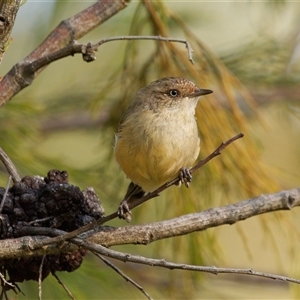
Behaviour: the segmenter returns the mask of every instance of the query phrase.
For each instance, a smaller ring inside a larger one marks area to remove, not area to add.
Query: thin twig
[[[188,58],[191,63],[194,64],[193,57],[192,59],[192,54],[193,50],[190,44],[187,40],[183,39],[173,38],[164,37],[160,36],[119,36],[115,37],[112,37],[103,39],[97,43],[92,46],[96,49],[103,44],[107,42],[122,40],[156,40],[166,42],[173,42],[184,43],[186,46],[188,54]]]
[[[12,283],[11,283],[6,280],[4,275],[0,272],[0,277],[4,284],[5,285],[6,284],[13,288],[17,287]]]
[[[197,164],[190,169],[190,172],[193,173],[213,158],[221,154],[222,149],[223,150],[229,145],[235,141],[243,137],[244,137],[244,133],[240,133],[225,142],[222,142],[220,146],[212,153],[204,159],[200,160]]]
[[[40,265],[39,272],[38,284],[39,296],[39,300],[42,300],[42,278],[43,280],[42,274],[44,261],[46,256],[44,255],[42,258]]]
[[[41,218],[43,219],[38,219],[28,222],[28,225],[36,224],[48,221],[54,219],[54,218],[52,215],[51,217]],[[0,212],[1,214],[1,210]]]
[[[21,179],[18,173],[16,168],[13,163],[8,156],[0,146],[0,159],[3,163],[9,175],[11,175],[13,182],[16,183],[21,181]]]
[[[213,266],[200,266],[187,264],[183,264],[168,262],[164,259],[159,259],[147,258],[142,256],[125,253],[109,249],[101,245],[89,242],[78,238],[75,238],[70,241],[79,246],[84,247],[89,250],[93,252],[125,262],[129,262],[142,264],[150,266],[155,266],[169,269],[173,270],[174,269],[194,271],[215,274],[239,274],[262,277],[270,279],[293,283],[300,284],[300,280],[293,278],[285,276],[269,273],[262,272],[251,269],[227,268],[220,268]]]
[[[109,221],[118,217],[117,211],[111,214],[92,223],[86,225],[80,228],[73,231],[60,236],[50,238],[43,240],[34,247],[34,250],[50,244],[56,243],[60,243],[68,240],[85,232],[93,229]],[[147,194],[141,198],[137,199],[133,202],[128,203],[130,210],[137,206],[153,198],[158,196],[161,192],[180,181],[180,176],[174,180],[165,184],[156,190]],[[197,168],[193,171],[195,171],[208,162],[208,161],[217,156],[220,155],[220,152],[233,142],[245,135],[241,133],[222,143],[212,154],[211,154],[192,168]]]
[[[107,265],[110,267],[125,279],[125,280],[130,282],[131,283],[138,289],[150,300],[152,300],[152,299],[148,293],[139,285],[129,277],[125,274],[118,268],[108,260],[101,255],[97,253],[94,253],[94,255],[95,255],[99,258]]]
[[[173,270],[174,269],[185,270],[208,273],[215,274],[241,274],[245,275],[261,277],[276,280],[300,284],[300,280],[290,277],[269,273],[257,271],[248,268],[244,269],[236,268],[221,268],[213,266],[202,266],[186,264],[169,262],[164,259],[157,259],[149,258],[138,255],[134,255],[113,250],[96,243],[90,242],[88,240],[79,238],[71,238],[70,242],[98,254],[118,260],[125,262],[129,262],[152,266],[160,267],[169,269]],[[60,231],[61,235],[64,232]]]
[[[0,214],[1,214],[5,203],[8,192],[10,186],[11,178],[12,178],[10,174],[8,180],[7,185],[5,191],[5,192],[1,201],[0,208]]]
[[[94,44],[90,43],[84,44],[80,44],[76,41],[74,41],[68,45],[63,48],[48,54],[32,62],[24,64],[24,71],[28,77],[27,81],[29,82],[33,79],[31,77],[39,70],[43,68],[53,62],[71,55],[82,54],[84,61],[89,62],[93,62],[96,58],[95,53],[101,45],[108,42],[124,40],[152,40],[166,42],[172,42],[185,43],[188,54],[188,58],[191,63],[194,63],[192,57],[192,53],[193,51],[189,42],[183,39],[172,38],[157,36],[117,36],[115,37],[105,38]]]
[[[56,279],[60,285],[62,285],[63,288],[71,299],[74,300],[75,300],[75,299],[71,292],[67,287],[60,279],[56,274],[57,273],[52,273],[52,274]]]

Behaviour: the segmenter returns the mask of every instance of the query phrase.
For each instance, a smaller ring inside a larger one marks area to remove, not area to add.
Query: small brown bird
[[[162,185],[180,176],[186,185],[192,180],[188,169],[193,165],[199,155],[200,147],[200,140],[196,121],[194,116],[196,106],[200,96],[212,93],[212,90],[201,89],[188,79],[172,77],[167,77],[155,81],[138,91],[135,99],[125,112],[120,122],[118,131],[116,135],[114,154],[117,161],[123,171],[132,182],[129,186],[124,199],[121,203],[118,212],[120,218],[125,218],[128,222],[132,219],[128,203],[133,197],[141,197],[144,193],[153,191]]]

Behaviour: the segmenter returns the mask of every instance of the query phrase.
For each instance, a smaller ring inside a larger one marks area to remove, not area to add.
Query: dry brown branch
[[[77,241],[81,241],[81,238],[89,242],[109,247],[116,245],[131,244],[146,244],[163,239],[191,233],[227,224],[233,224],[261,214],[268,213],[280,210],[290,210],[296,207],[300,206],[300,188],[288,190],[273,194],[268,194],[246,200],[233,204],[217,208],[213,208],[164,221],[141,225],[118,227],[100,227],[95,230],[80,235]],[[62,235],[66,232],[49,228],[33,227],[24,227],[20,233],[24,235],[38,235],[41,237],[30,237],[28,236],[16,239],[0,240],[0,258],[13,258],[28,257],[46,255],[62,252],[66,252],[74,250],[74,245],[67,243],[59,244],[60,248],[55,245],[49,245],[46,247],[40,248],[46,236]]]
[[[1,63],[8,44],[9,44],[10,34],[14,25],[15,19],[20,6],[21,0],[12,0],[8,1],[1,1],[0,4],[0,63]]]
[[[0,258],[2,259],[11,258],[32,257],[32,255],[37,256],[49,255],[54,254],[65,253],[73,251],[79,248],[78,247],[69,243],[62,244],[58,248],[58,245],[51,245],[46,248],[48,249],[38,249],[33,252],[32,248],[33,249],[36,243],[40,243],[44,237],[38,236],[40,237],[30,236],[25,236],[20,238],[0,240]]]
[[[5,75],[0,83],[0,107],[7,103],[12,97],[25,87],[29,85],[43,68],[40,68],[30,76],[25,72],[31,72],[30,64],[41,58],[57,51],[63,48],[67,45],[72,45],[73,41],[77,40],[108,19],[126,7],[129,2],[130,1],[124,0],[105,1],[99,0],[96,3],[72,17],[61,22],[49,35],[40,46],[22,61],[18,63]]]
[[[155,241],[167,238],[188,234],[193,232],[206,230],[206,229],[227,224],[231,225],[233,224],[261,214],[282,210],[289,210],[300,205],[300,188],[299,188],[272,194],[268,194],[246,200],[218,208],[211,208],[200,212],[184,215],[173,219],[141,225],[127,226],[112,229],[105,231],[100,231],[87,240],[109,247],[115,245],[128,243],[131,244],[148,244]]]

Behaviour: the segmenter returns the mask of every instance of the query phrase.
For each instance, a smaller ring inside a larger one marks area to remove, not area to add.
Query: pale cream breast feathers
[[[133,114],[129,120],[124,119],[116,138],[115,149],[115,156],[117,161],[129,179],[138,185],[142,187],[144,191],[151,191],[157,188],[166,182],[177,177],[182,167],[191,167],[197,158],[200,150],[200,141],[196,121],[194,117],[195,106],[197,102],[195,98],[194,105],[180,105],[176,109],[168,110],[160,110],[159,113],[153,113],[153,111],[145,109],[144,111]],[[132,122],[133,118],[136,121]]]

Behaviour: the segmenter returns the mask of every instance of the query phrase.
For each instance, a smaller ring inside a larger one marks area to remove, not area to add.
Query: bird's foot
[[[189,169],[184,167],[183,166],[180,170],[180,175],[179,173],[180,181],[181,183],[185,184],[185,185],[188,189],[190,182],[191,184],[192,179],[192,175]]]
[[[117,213],[119,218],[122,219],[126,220],[129,224],[131,221],[131,216],[132,214],[128,205],[127,200],[128,199],[123,199],[125,200],[122,200],[118,208],[118,209]]]

